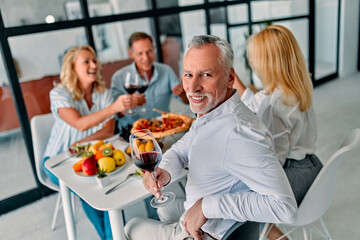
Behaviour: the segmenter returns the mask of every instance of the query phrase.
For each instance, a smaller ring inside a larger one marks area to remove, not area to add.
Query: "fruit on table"
[[[97,166],[95,158],[94,158],[92,154],[92,157],[89,157],[84,160],[82,164],[82,170],[84,174],[91,176],[96,174],[97,172]]]
[[[90,151],[94,153],[95,155],[99,149],[100,146],[104,144],[104,141],[103,140],[99,140],[99,141],[89,147],[88,151]]]
[[[153,151],[154,147],[154,146],[153,142],[149,140],[149,142],[148,140],[145,146],[145,150],[146,152]]]
[[[110,147],[106,147],[108,148],[105,148],[101,151],[103,156],[106,157],[112,157],[113,153],[113,149],[110,148]]]
[[[120,149],[115,149],[114,151],[113,149],[113,154],[112,158],[114,159],[117,166],[122,166],[126,161],[126,157],[123,151],[119,150]]]
[[[99,168],[101,168],[105,170],[106,170],[107,174],[108,173],[113,172],[116,166],[115,161],[113,158],[109,157],[103,157],[98,160],[98,164]]]
[[[82,165],[84,160],[82,158],[81,160],[77,162],[72,166],[74,170],[74,171],[79,172],[83,171],[82,170]]]
[[[113,151],[115,149],[112,144],[108,143],[104,143],[106,144],[102,144],[99,148],[98,151],[101,151],[106,148],[111,148]]]
[[[82,159],[77,162],[73,165],[73,169],[77,172],[83,171],[82,170],[82,166],[83,162],[87,159],[92,158],[94,159],[94,156],[92,152],[84,152],[86,153],[82,153]]]
[[[140,143],[140,144],[138,148],[140,152],[140,153],[144,153],[145,151],[145,143]]]
[[[101,151],[99,150],[95,155],[95,159],[98,161],[100,158],[105,157],[112,157],[113,153],[113,150],[110,148],[105,148]]]
[[[104,157],[102,153],[102,151],[98,151],[97,153],[96,151],[95,158],[96,162],[97,161],[101,158]]]
[[[131,151],[130,144],[126,149],[126,151],[125,149],[126,154],[131,155]]]

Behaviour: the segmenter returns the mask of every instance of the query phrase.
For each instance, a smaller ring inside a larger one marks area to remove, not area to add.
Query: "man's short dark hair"
[[[152,44],[153,42],[152,37],[147,34],[143,32],[134,32],[130,37],[128,41],[128,46],[131,50],[132,46],[132,45],[135,41],[143,39],[149,39]]]

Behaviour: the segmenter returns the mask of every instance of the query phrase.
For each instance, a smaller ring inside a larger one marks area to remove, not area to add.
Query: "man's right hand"
[[[155,197],[160,198],[161,194],[160,189],[165,186],[170,182],[171,178],[170,174],[165,170],[160,168],[156,168],[156,170],[154,174],[156,178],[157,183],[155,181],[151,174],[149,172],[145,172],[145,173],[143,176],[143,183],[147,190],[152,193]]]
[[[132,100],[132,108],[136,108],[135,107],[144,105],[146,102],[145,94],[139,94],[135,93],[135,94],[130,95]]]

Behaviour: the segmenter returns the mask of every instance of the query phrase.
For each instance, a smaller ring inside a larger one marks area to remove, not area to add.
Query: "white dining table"
[[[70,240],[76,240],[76,230],[73,211],[71,205],[70,189],[95,209],[103,211],[108,211],[113,237],[114,240],[125,240],[123,216],[122,215],[122,210],[140,201],[145,199],[151,195],[143,185],[141,179],[137,178],[130,178],[114,191],[107,195],[104,193],[109,189],[121,181],[135,168],[130,157],[126,156],[126,162],[124,166],[115,173],[109,175],[111,183],[107,186],[103,188],[98,185],[94,176],[88,177],[80,176],[75,173],[72,167],[75,162],[79,161],[79,158],[72,158],[65,162],[55,167],[51,168],[52,166],[68,156],[68,153],[63,153],[50,159],[45,162],[45,167],[57,177],[59,178],[60,192],[63,203],[63,208],[68,238]],[[111,142],[116,149],[124,150],[128,145],[128,143],[117,138]],[[180,176],[172,181],[165,189],[172,184],[181,180],[187,175],[187,171],[183,170]]]

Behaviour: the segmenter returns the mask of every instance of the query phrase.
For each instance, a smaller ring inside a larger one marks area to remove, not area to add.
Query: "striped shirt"
[[[44,157],[52,157],[66,151],[70,145],[102,129],[105,122],[115,117],[115,115],[110,117],[101,123],[85,131],[81,131],[71,126],[67,123],[59,116],[58,111],[59,108],[74,108],[83,116],[97,112],[105,108],[113,103],[113,98],[109,90],[105,90],[104,92],[100,93],[93,89],[92,98],[93,106],[89,109],[85,99],[78,100],[74,100],[70,92],[64,86],[57,86],[50,91],[51,110],[55,119],[55,122],[51,132],[48,144],[45,151]]]

